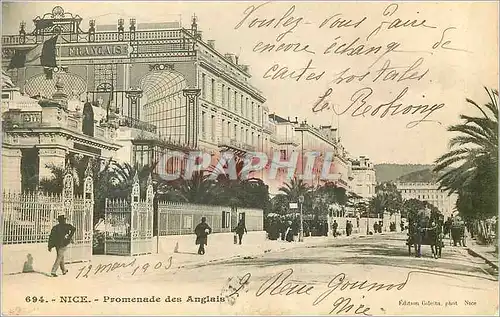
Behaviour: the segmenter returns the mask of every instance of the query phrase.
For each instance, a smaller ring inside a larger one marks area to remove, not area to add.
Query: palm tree
[[[202,204],[211,204],[218,196],[218,191],[215,185],[215,181],[210,179],[209,176],[202,171],[194,172],[191,179],[180,179],[170,182],[163,186],[165,194],[167,200]]]
[[[109,180],[111,185],[110,197],[128,198],[131,193],[132,187],[135,181],[134,178],[136,174],[138,175],[141,191],[141,197],[144,198],[146,193],[147,181],[148,177],[152,175],[157,163],[153,163],[152,165],[148,165],[140,166],[136,164],[132,166],[130,163],[121,163],[113,162],[109,168],[111,175]]]
[[[307,184],[301,179],[297,179],[296,177],[292,179],[291,179],[289,183],[285,183],[284,186],[280,187],[278,190],[284,194],[287,198],[289,203],[290,202],[297,202],[299,198],[299,196],[304,196],[305,198],[309,194],[311,190],[308,184]]]
[[[81,193],[82,189],[82,178],[79,174],[77,167],[76,168],[77,161],[67,159],[66,167],[52,163],[45,164],[47,168],[51,171],[52,177],[46,177],[42,178],[39,182],[39,188],[42,192],[60,194],[62,193],[63,189],[64,178],[67,172],[68,172],[72,175],[73,179],[75,193]]]
[[[438,180],[440,188],[452,193],[458,193],[460,202],[457,206],[460,212],[470,216],[471,212],[478,217],[497,214],[498,146],[498,91],[485,88],[489,98],[488,102],[481,106],[472,100],[466,99],[467,103],[481,112],[480,116],[461,115],[460,118],[465,122],[448,127],[448,131],[460,133],[449,141],[450,151],[437,159],[434,171],[443,173]],[[469,211],[463,206],[470,206]]]

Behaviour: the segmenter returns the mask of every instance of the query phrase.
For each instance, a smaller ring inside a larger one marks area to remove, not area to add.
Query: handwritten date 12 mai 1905
[[[334,292],[341,292],[349,290],[356,291],[388,291],[395,290],[400,291],[407,285],[410,275],[416,272],[409,272],[405,280],[399,283],[386,283],[371,282],[367,280],[361,281],[350,281],[347,277],[345,273],[340,273],[334,276],[326,285],[326,290],[322,289],[319,285],[310,283],[297,281],[292,277],[294,270],[290,268],[278,273],[266,279],[258,288],[255,293],[255,297],[268,296],[312,296],[314,299],[311,305],[316,306],[327,301],[329,298],[333,297]],[[356,303],[349,297],[341,296],[332,301],[330,314],[336,314],[345,313],[361,315],[369,315],[370,308],[362,303]],[[244,278],[238,279],[240,285],[233,288],[235,290],[227,297],[238,297],[240,291],[250,284],[251,277],[251,273],[245,273]]]

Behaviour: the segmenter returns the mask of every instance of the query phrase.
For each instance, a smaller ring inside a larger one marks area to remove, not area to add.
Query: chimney
[[[230,53],[225,53],[227,54],[224,54],[225,59],[233,63],[235,63],[234,54]]]
[[[336,140],[337,136],[337,128],[335,128],[331,129],[331,131],[332,139]]]
[[[235,56],[235,64],[238,65],[239,57],[240,56]]]
[[[248,74],[249,74],[250,68],[249,70],[249,65],[239,65],[239,68],[244,72]]]
[[[213,49],[215,49],[215,40],[207,40],[207,42],[208,46],[209,46]]]

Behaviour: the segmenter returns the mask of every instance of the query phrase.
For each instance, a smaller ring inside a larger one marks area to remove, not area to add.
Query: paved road
[[[392,234],[357,238],[350,240],[323,240],[314,245],[306,245],[281,252],[266,253],[259,256],[183,267],[179,269],[169,268],[152,269],[155,263],[151,263],[146,273],[140,270],[134,276],[116,271],[100,274],[87,279],[75,278],[77,272],[54,280],[39,274],[11,276],[4,279],[4,288],[9,300],[3,302],[4,312],[39,314],[65,313],[70,314],[214,314],[369,314],[374,315],[417,314],[450,315],[498,314],[498,274],[481,260],[470,256],[464,248],[445,246],[442,259],[432,259],[429,246],[423,246],[424,258],[409,257],[403,235]],[[59,295],[87,295],[90,303],[82,304],[60,303]],[[115,303],[123,297],[157,297],[162,302],[146,303]],[[26,289],[34,295],[49,299],[48,303],[25,303]],[[201,303],[204,296],[215,302]]]

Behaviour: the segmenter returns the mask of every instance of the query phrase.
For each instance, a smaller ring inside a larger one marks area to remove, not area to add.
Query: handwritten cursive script
[[[349,280],[345,273],[339,273],[326,283],[326,290],[320,282],[314,283],[296,280],[293,275],[295,270],[289,268],[265,278],[263,282],[259,284],[255,292],[255,297],[272,296],[297,296],[309,298],[313,297],[312,306],[317,306],[324,303],[331,303],[330,314],[337,314],[346,313],[360,315],[369,315],[370,308],[363,303],[364,296],[359,299],[354,299],[345,295],[339,296],[339,293],[350,291],[366,293],[364,292],[393,291],[402,291],[408,284],[410,279],[410,275],[416,273],[428,273],[417,271],[409,272],[403,281],[395,283],[386,283],[374,282],[366,280],[360,281]],[[228,281],[234,281],[237,285],[231,284],[229,297],[235,298],[239,297],[242,290],[248,291],[248,286],[252,277],[251,273],[246,273],[242,277],[232,278]],[[332,296],[335,300],[329,300]]]
[[[372,97],[374,90],[370,87],[365,87],[354,92],[350,99],[350,103],[342,110],[339,105],[330,104],[329,96],[333,93],[333,89],[329,88],[324,94],[320,96],[318,100],[313,106],[313,112],[319,112],[325,110],[332,110],[335,114],[340,115],[350,112],[352,117],[364,117],[367,115],[373,117],[383,118],[388,115],[392,116],[401,115],[421,115],[421,119],[409,121],[406,126],[408,128],[413,128],[424,122],[439,122],[427,119],[431,114],[445,106],[445,103],[423,104],[403,104],[401,100],[410,89],[406,86],[395,98],[387,102],[376,105],[372,103]]]
[[[159,261],[153,264],[147,263],[142,264],[137,264],[137,259],[135,258],[129,262],[112,262],[105,264],[98,264],[95,266],[91,264],[82,266],[78,271],[76,279],[80,278],[88,278],[89,274],[93,276],[97,276],[106,273],[117,271],[122,271],[125,269],[131,268],[130,275],[135,275],[139,271],[143,273],[147,273],[149,271],[167,270],[171,268],[172,264],[172,257],[169,257],[165,262]]]

